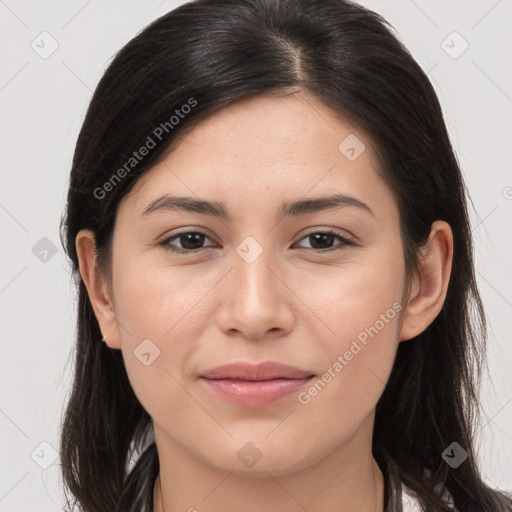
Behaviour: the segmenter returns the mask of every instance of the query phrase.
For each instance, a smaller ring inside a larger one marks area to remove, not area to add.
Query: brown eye
[[[328,230],[326,231],[322,231],[314,232],[310,233],[301,239],[302,240],[308,239],[310,241],[311,249],[312,249],[318,252],[324,252],[338,250],[344,249],[343,248],[348,245],[353,245],[353,242],[352,242],[335,231]],[[336,238],[341,241],[341,246],[333,246],[334,241]]]
[[[205,247],[202,247],[204,240],[208,238],[206,234],[198,231],[187,231],[172,235],[171,237],[168,237],[158,244],[167,250],[178,253],[193,253]],[[175,240],[176,240],[180,243],[181,247],[176,247],[170,243]]]

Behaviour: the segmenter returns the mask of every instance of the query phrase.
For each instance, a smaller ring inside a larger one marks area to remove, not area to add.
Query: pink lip
[[[311,380],[314,375],[310,372],[286,365],[274,362],[265,362],[257,365],[245,363],[234,363],[221,366],[205,372],[201,376],[201,380],[207,388],[221,398],[228,402],[239,406],[252,407],[271,405],[298,391]]]

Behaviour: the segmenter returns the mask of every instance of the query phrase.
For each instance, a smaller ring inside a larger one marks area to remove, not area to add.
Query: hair
[[[132,390],[120,350],[114,350],[100,342],[101,332],[79,270],[75,239],[81,228],[94,231],[98,271],[110,281],[113,233],[118,205],[142,175],[170,152],[172,144],[209,115],[236,101],[262,95],[282,96],[303,90],[310,93],[366,133],[375,144],[379,171],[397,198],[407,283],[418,270],[419,252],[428,239],[433,221],[444,220],[451,226],[454,239],[453,267],[443,309],[425,331],[408,342],[400,343],[391,375],[376,408],[372,451],[386,479],[386,511],[401,511],[401,484],[407,486],[428,512],[451,510],[444,493],[448,492],[458,511],[512,511],[512,498],[486,485],[477,467],[475,439],[480,410],[478,390],[485,364],[486,320],[475,277],[472,236],[467,211],[466,186],[446,129],[440,105],[430,81],[383,17],[347,0],[196,0],[182,5],[157,19],[134,37],[113,58],[95,90],[78,137],[72,163],[66,209],[61,220],[61,241],[72,265],[78,293],[78,316],[74,362],[74,380],[62,423],[60,447],[64,485],[76,504],[85,512],[153,510],[153,486],[159,467],[157,447],[151,440],[152,420]],[[443,451],[455,440],[467,453],[467,459],[454,470],[442,458]],[[153,145],[144,158],[134,159],[133,152],[145,145]]]

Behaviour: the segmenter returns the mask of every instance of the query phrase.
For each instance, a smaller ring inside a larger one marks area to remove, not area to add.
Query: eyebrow
[[[198,213],[204,215],[211,216],[230,221],[232,220],[231,216],[223,204],[221,203],[197,199],[190,197],[179,197],[166,194],[151,202],[144,210],[141,216],[143,218],[156,211],[182,211]],[[339,193],[332,195],[328,195],[315,198],[283,203],[280,209],[279,216],[298,216],[319,211],[349,206],[357,207],[375,217],[374,213],[368,205],[356,198],[343,194]]]

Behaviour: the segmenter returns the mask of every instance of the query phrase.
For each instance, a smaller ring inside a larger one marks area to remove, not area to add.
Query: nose
[[[237,335],[252,340],[282,337],[289,333],[293,328],[295,317],[293,304],[299,301],[286,281],[289,274],[285,272],[267,255],[271,251],[264,251],[255,261],[249,263],[237,255],[232,269],[222,281],[220,291],[221,297],[220,308],[217,312],[217,324],[222,331],[231,336]]]

